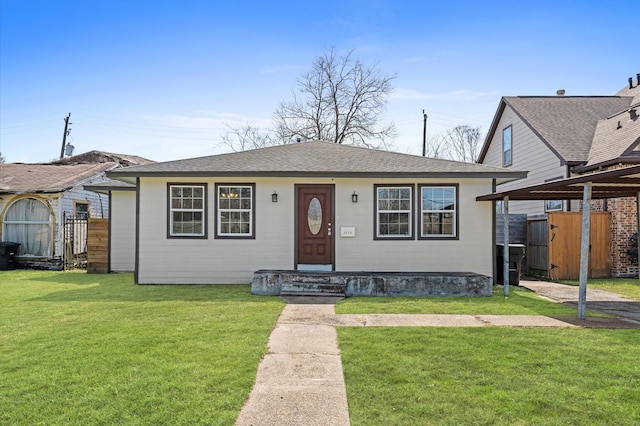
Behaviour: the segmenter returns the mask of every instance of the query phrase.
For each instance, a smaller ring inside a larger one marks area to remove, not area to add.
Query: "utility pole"
[[[60,155],[60,159],[63,159],[66,142],[66,138],[72,129],[68,129],[68,127],[71,123],[69,122],[70,116],[70,112],[67,117],[64,118],[65,124],[64,132],[63,135],[61,151]]]
[[[426,137],[427,123],[427,119],[428,117],[423,108],[423,151],[422,156],[425,157],[426,157]]]

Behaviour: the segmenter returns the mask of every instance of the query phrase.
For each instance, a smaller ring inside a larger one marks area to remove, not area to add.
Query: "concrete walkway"
[[[630,315],[623,316],[624,320],[607,318],[588,318],[584,322],[573,318],[556,318],[526,315],[443,315],[421,314],[362,314],[336,315],[334,304],[309,303],[309,298],[304,302],[286,304],[269,339],[267,353],[259,365],[255,384],[236,422],[237,426],[273,426],[304,425],[342,426],[350,424],[344,379],[337,339],[336,326],[367,327],[386,326],[447,327],[476,327],[497,326],[520,327],[586,327],[631,328],[640,327],[640,302],[625,299],[611,293],[590,289],[587,293],[587,310],[613,305]],[[577,304],[577,287],[545,282],[520,281],[520,285],[528,288],[556,302],[572,304]]]
[[[640,301],[625,298],[617,294],[601,290],[590,288],[587,285],[587,311],[595,311],[609,314],[631,323],[640,325]],[[539,295],[556,302],[568,305],[577,308],[579,287],[551,282],[539,281],[520,281],[520,286],[527,288],[535,292]]]
[[[281,314],[269,339],[268,351],[259,366],[255,384],[236,422],[238,426],[315,425],[338,426],[350,425],[347,403],[346,392],[337,340],[336,328],[332,325],[334,316],[334,304],[287,304]]]

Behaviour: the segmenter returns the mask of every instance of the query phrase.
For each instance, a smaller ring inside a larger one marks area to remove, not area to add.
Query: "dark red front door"
[[[329,265],[333,263],[332,249],[333,245],[333,231],[332,227],[333,209],[333,186],[299,185],[297,191],[297,264],[312,264]]]

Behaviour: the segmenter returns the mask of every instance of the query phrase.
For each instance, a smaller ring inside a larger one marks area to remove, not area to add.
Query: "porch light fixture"
[[[354,191],[352,195],[351,196],[352,203],[357,203],[358,201],[358,194]]]
[[[273,194],[271,195],[272,201],[272,202],[277,203],[278,201],[278,195],[276,191],[274,190]]]

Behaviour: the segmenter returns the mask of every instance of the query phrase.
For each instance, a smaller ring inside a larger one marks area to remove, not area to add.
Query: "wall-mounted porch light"
[[[272,201],[272,202],[277,203],[278,201],[278,195],[276,191],[274,190],[273,194],[271,195]]]
[[[358,194],[354,191],[352,195],[351,196],[352,203],[357,203],[358,201]]]

